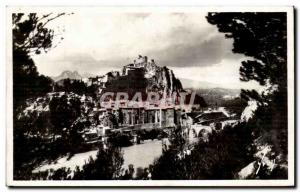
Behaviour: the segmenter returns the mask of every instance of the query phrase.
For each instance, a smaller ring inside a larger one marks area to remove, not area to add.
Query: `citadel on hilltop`
[[[190,93],[183,89],[182,85],[179,79],[175,77],[173,71],[166,67],[161,67],[157,65],[153,58],[149,61],[148,56],[143,56],[139,55],[132,63],[126,65],[122,68],[121,72],[117,71],[108,72],[108,73],[102,76],[90,77],[87,82],[86,82],[88,86],[93,86],[97,87],[97,92],[98,96],[100,96],[107,92],[120,93],[120,92],[128,94],[130,100],[137,92],[142,93],[143,101],[147,99],[147,94],[151,92],[159,93],[161,99],[170,99],[175,96],[178,97],[181,93],[186,92],[188,98],[190,95]],[[200,96],[196,95],[195,102],[193,107],[199,108],[200,104],[205,108],[206,104]],[[175,100],[179,101],[180,97]]]
[[[203,98],[198,95],[193,95],[185,91],[182,86],[180,80],[176,78],[172,70],[171,70],[166,67],[159,67],[153,59],[149,60],[147,56],[143,56],[139,55],[132,63],[123,66],[121,73],[117,71],[110,72],[103,76],[89,78],[87,84],[90,86],[96,86],[98,89],[98,93],[99,98],[106,93],[125,93],[129,95],[128,100],[117,100],[115,96],[108,96],[105,101],[101,101],[99,111],[99,116],[104,116],[105,113],[112,113],[119,117],[121,117],[118,122],[121,127],[131,126],[143,128],[158,127],[173,127],[176,125],[180,124],[182,113],[190,112],[193,110],[202,110],[200,109],[207,106]],[[175,101],[170,103],[152,102],[147,99],[147,94],[151,92],[159,93],[160,99]],[[131,101],[134,97],[136,93],[141,93],[142,101]],[[182,91],[186,93],[183,103],[180,104],[181,96]],[[102,109],[104,105],[106,109]]]
[[[155,71],[158,70],[159,70],[159,68],[156,64],[154,60],[155,59],[151,59],[150,63],[147,56],[142,56],[140,55],[133,61],[134,62],[123,67],[122,74],[123,75],[128,75],[128,72],[133,71],[145,71],[145,78],[149,78],[155,75]]]

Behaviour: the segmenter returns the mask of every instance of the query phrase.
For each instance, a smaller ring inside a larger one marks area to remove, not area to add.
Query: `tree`
[[[89,162],[83,166],[83,171],[77,170],[74,174],[73,180],[106,180],[119,179],[122,173],[122,166],[124,161],[122,152],[120,147],[117,147],[113,145],[108,145],[106,150],[102,147],[104,146],[100,146],[97,155],[96,159],[90,158]]]
[[[66,13],[60,13],[55,15],[52,13],[46,14],[38,17],[36,13],[30,13],[27,19],[23,20],[24,18],[24,13],[12,13],[13,35],[13,50],[17,50],[29,54],[31,53],[40,54],[42,51],[47,53],[53,45],[53,40],[54,36],[57,36],[61,34],[55,34],[54,30],[46,27],[47,24],[52,21],[61,16],[66,15]],[[61,41],[63,38],[61,36]]]
[[[87,88],[86,84],[82,81],[81,80],[67,79],[63,79],[55,83],[54,87],[54,91],[57,92],[63,91],[64,92],[72,92],[77,94],[82,95],[87,93]]]
[[[80,99],[76,97],[70,97],[69,99],[67,95],[63,95],[62,97],[55,97],[51,100],[49,104],[50,114],[51,121],[55,129],[54,133],[59,134],[68,134],[70,131],[71,126],[77,118],[79,118],[81,114],[81,103]]]
[[[234,38],[233,49],[233,53],[240,53],[253,58],[252,60],[243,61],[240,70],[240,79],[243,81],[257,80],[262,86],[268,84],[281,86],[286,89],[287,53],[287,28],[286,13],[209,13],[207,17],[207,21],[212,24],[217,26],[220,32],[225,33],[225,38]]]
[[[36,149],[39,144],[36,140],[34,147],[27,137],[26,139],[25,135],[26,129],[24,129],[24,123],[17,118],[17,114],[22,110],[26,103],[26,99],[44,95],[48,92],[52,91],[53,81],[48,77],[39,74],[32,58],[32,54],[38,54],[49,51],[52,46],[53,48],[53,37],[59,35],[54,33],[54,30],[47,28],[47,24],[66,13],[62,13],[55,15],[52,13],[40,16],[40,17],[35,13],[31,13],[27,16],[23,13],[12,13],[12,37],[13,51],[12,49],[13,57],[12,59],[13,63],[13,107],[14,129],[14,160],[19,159],[18,161],[14,161],[14,173],[20,172],[22,173],[25,171],[21,167],[28,158],[22,158],[30,156],[33,163],[38,157],[36,156],[32,157],[28,154]],[[29,161],[25,163],[31,162]]]
[[[44,94],[52,90],[53,85],[53,81],[48,77],[39,74],[35,65],[31,57],[34,54],[40,54],[43,52],[47,53],[50,49],[57,45],[53,45],[53,40],[55,36],[59,36],[62,34],[55,33],[53,29],[47,28],[47,24],[52,21],[61,16],[66,15],[66,13],[53,14],[53,13],[46,14],[39,17],[36,13],[30,13],[27,18],[23,13],[12,13],[12,29],[13,51],[13,93],[14,113],[18,107],[22,105],[27,98],[32,97],[39,96]],[[60,37],[60,41],[64,38]]]
[[[254,59],[243,61],[240,68],[240,80],[245,81],[255,80],[264,86],[270,87],[272,91],[267,92],[260,94],[254,90],[243,90],[241,96],[245,99],[255,99],[260,105],[255,113],[254,117],[247,122],[240,123],[232,127],[225,127],[221,132],[213,132],[206,143],[199,141],[189,155],[181,159],[177,159],[177,154],[181,151],[184,146],[181,137],[176,137],[177,144],[173,145],[153,164],[152,179],[234,179],[238,171],[254,160],[253,155],[257,150],[253,140],[260,136],[267,143],[272,143],[277,154],[287,154],[287,138],[286,134],[287,130],[287,97],[286,92],[287,86],[286,57],[286,14],[282,13],[209,13],[207,17],[208,22],[218,27],[219,31],[225,33],[226,38],[233,38],[233,53],[241,53]],[[286,174],[280,169],[275,173],[260,178],[285,178]]]
[[[161,157],[154,162],[152,170],[152,179],[159,180],[168,180],[172,179],[181,180],[187,180],[194,179],[192,180],[213,179],[234,179],[236,173],[245,165],[253,161],[251,144],[252,140],[251,135],[251,127],[245,126],[244,124],[240,124],[234,127],[225,127],[223,131],[218,133],[214,131],[209,137],[208,142],[200,141],[196,144],[190,155],[186,155],[181,158],[177,158],[180,153],[180,149],[183,150],[184,143],[182,138],[178,135],[171,145],[170,149],[163,153]]]
[[[169,137],[170,143],[171,143],[168,150],[164,151],[162,155],[157,159],[155,161],[151,167],[152,173],[152,179],[157,180],[174,180],[185,179],[190,170],[186,170],[184,165],[185,163],[182,159],[178,158],[178,155],[182,155],[184,150],[186,147],[186,141],[182,134],[182,127],[178,127],[173,130],[172,131],[170,136]]]
[[[208,13],[207,20],[209,23],[217,26],[219,31],[225,34],[225,38],[233,38],[233,53],[240,53],[252,58],[242,62],[240,69],[240,80],[245,81],[255,80],[267,88],[264,92],[260,94],[253,90],[242,90],[242,97],[249,99],[255,100],[259,103],[259,107],[254,118],[255,120],[254,124],[259,130],[257,136],[265,137],[266,141],[274,145],[278,153],[287,154],[287,17],[286,13],[275,12],[273,13],[254,12],[254,13],[247,12],[245,13]]]

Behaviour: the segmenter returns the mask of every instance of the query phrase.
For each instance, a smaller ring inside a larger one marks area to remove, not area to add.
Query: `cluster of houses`
[[[213,131],[218,131],[223,129],[227,125],[232,125],[238,122],[238,120],[235,116],[231,115],[223,108],[213,109],[203,108],[199,108],[196,110],[191,109],[186,111],[179,106],[159,106],[151,105],[147,107],[136,105],[137,106],[125,107],[121,106],[117,108],[97,109],[97,114],[101,123],[97,125],[85,134],[90,134],[94,135],[94,139],[100,136],[104,141],[107,137],[107,133],[116,132],[114,131],[128,133],[133,135],[139,130],[161,129],[166,130],[174,128],[179,126],[183,128],[184,131],[189,138],[196,138],[201,137],[206,138]],[[115,118],[115,123],[113,123],[109,120],[113,117]]]

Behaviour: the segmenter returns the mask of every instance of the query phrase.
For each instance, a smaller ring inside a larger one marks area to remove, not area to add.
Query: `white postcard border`
[[[115,187],[123,186],[130,187],[157,186],[165,186],[169,187],[176,186],[184,186],[189,187],[193,186],[214,187],[226,187],[252,186],[256,187],[277,186],[289,186],[291,187],[295,185],[295,145],[295,115],[294,106],[295,102],[294,93],[295,89],[294,68],[294,10],[292,6],[281,7],[277,6],[242,7],[236,6],[219,6],[199,7],[195,6],[177,7],[170,6],[148,7],[143,7],[139,6],[135,7],[114,6],[92,7],[52,6],[48,7],[34,6],[20,6],[16,7],[11,6],[7,7],[6,40],[6,54],[7,58],[6,73],[6,131],[6,182],[7,186],[56,186],[60,187],[71,186],[89,186],[102,187],[106,186]],[[287,12],[288,56],[288,180],[127,180],[129,181],[121,180],[73,181],[19,181],[13,180],[13,124],[12,85],[12,50],[12,45],[11,20],[10,13],[17,12],[27,12],[50,11],[58,12],[63,11],[65,12],[77,10],[75,9],[96,10],[107,12],[165,12],[174,12],[178,11],[187,12]]]

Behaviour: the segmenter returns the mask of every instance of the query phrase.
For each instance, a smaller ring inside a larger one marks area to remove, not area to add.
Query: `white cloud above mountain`
[[[63,27],[65,31],[63,34],[64,40],[55,48],[46,54],[43,54],[33,57],[40,73],[51,76],[56,76],[65,70],[78,71],[82,73],[103,74],[111,70],[118,70],[124,65],[130,63],[139,54],[155,59],[160,66],[167,66],[173,69],[176,76],[182,76],[183,70],[190,79],[215,83],[216,79],[222,83],[239,83],[239,72],[235,70],[240,64],[242,56],[231,52],[233,40],[229,39],[225,39],[224,34],[218,32],[216,27],[211,25],[206,21],[205,17],[207,13],[143,13],[113,13],[89,11],[75,11],[73,15],[60,18],[54,21],[50,27]],[[221,67],[229,67],[221,64],[229,60],[232,66],[227,69]],[[215,71],[211,76],[205,75],[208,71]],[[233,67],[234,71],[228,72]]]

